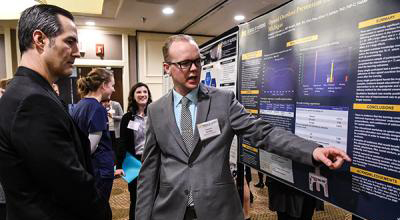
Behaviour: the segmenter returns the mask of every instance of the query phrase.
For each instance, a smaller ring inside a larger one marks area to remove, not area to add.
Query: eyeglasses
[[[172,64],[179,66],[180,69],[186,70],[191,68],[193,64],[197,67],[199,68],[201,65],[201,58],[198,58],[194,60],[186,60],[178,62],[166,62],[166,63],[171,65]]]

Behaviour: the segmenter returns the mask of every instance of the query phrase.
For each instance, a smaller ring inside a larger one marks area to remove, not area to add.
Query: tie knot
[[[187,108],[190,102],[190,99],[186,98],[188,97],[183,97],[181,101],[181,102],[183,108]]]

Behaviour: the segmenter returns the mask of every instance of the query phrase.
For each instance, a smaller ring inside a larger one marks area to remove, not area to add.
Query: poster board
[[[244,140],[240,148],[240,161],[273,176],[283,182],[309,194],[329,202],[367,219],[400,220],[400,78],[400,0],[296,0],[239,27],[239,50],[238,75],[239,100],[248,111],[278,126],[289,130],[302,137],[316,142],[324,146],[335,146],[347,152],[353,160],[351,164],[347,164],[339,170],[331,171],[325,167],[315,168],[300,164],[254,147]]]
[[[223,34],[217,38],[201,46],[200,51],[202,58],[201,81],[204,85],[223,89],[233,91],[236,95],[237,85],[237,31],[231,32],[233,31],[228,31],[227,33]]]
[[[202,58],[201,81],[204,85],[232,91],[236,94],[237,90],[237,60],[238,26],[225,32],[224,33],[200,46],[200,51]],[[236,167],[238,159],[237,155],[238,143],[237,137],[234,137],[231,147],[230,154],[230,158],[231,170],[236,170]]]

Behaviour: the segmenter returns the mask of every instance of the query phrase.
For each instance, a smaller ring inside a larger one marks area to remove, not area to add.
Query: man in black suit
[[[71,13],[58,7],[49,5],[38,5],[27,9],[23,12],[19,21],[19,43],[22,56],[21,61],[14,78],[7,88],[6,92],[0,100],[0,181],[3,185],[7,200],[7,220],[81,220],[85,219],[106,220],[111,219],[111,212],[110,208],[97,191],[95,185],[89,154],[89,142],[76,127],[64,106],[59,100],[51,86],[57,79],[70,75],[72,71],[74,60],[80,56],[77,43],[77,30]]]

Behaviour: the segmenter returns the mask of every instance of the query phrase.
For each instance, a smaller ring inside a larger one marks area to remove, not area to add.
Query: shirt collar
[[[198,101],[198,93],[199,87],[197,87],[187,94],[186,96],[192,103],[196,105]],[[173,89],[174,107],[177,107],[178,103],[179,105],[183,96],[177,92]]]

